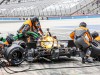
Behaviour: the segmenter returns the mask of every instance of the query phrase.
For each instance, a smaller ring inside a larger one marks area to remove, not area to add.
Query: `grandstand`
[[[65,16],[80,15],[95,14],[99,14],[100,12],[100,0],[1,0],[0,3],[0,16],[5,17],[25,17],[25,16],[27,17],[36,15],[37,16]]]
[[[15,35],[18,35],[18,30],[23,24],[26,20],[31,18],[34,16],[38,16],[41,26],[42,29],[45,35],[47,28],[49,28],[52,35],[57,37],[57,40],[62,40],[63,40],[61,45],[60,42],[61,41],[56,41],[60,49],[60,45],[64,48],[69,51],[71,49],[71,54],[75,54],[77,52],[73,53],[72,52],[76,50],[75,49],[73,46],[72,50],[71,47],[64,47],[65,45],[67,46],[69,42],[64,40],[71,40],[71,37],[70,39],[69,35],[73,30],[74,29],[78,27],[81,22],[86,22],[88,28],[91,33],[95,31],[97,31],[100,35],[100,0],[0,0],[0,35],[1,39],[2,37],[6,38],[7,35],[11,33]],[[60,60],[55,60],[53,61],[43,57],[38,60],[34,60],[31,64],[31,61],[29,64],[25,62],[26,63],[22,63],[22,65],[14,66],[15,67],[7,65],[7,67],[2,67],[6,64],[2,64],[2,62],[7,61],[5,60],[2,61],[2,57],[0,60],[1,60],[0,66],[1,65],[0,75],[23,75],[21,74],[28,75],[100,75],[100,62],[97,61],[93,63],[88,64],[90,63],[83,64],[81,63],[81,59],[79,56],[81,55],[79,49],[76,51],[79,51],[79,55],[75,56],[71,58],[70,59],[64,56],[64,59],[62,55],[61,59],[57,58]],[[31,56],[29,55],[31,51],[33,52],[37,51],[37,49],[32,49],[28,51],[28,50],[25,49],[26,52],[24,52],[26,55],[25,54],[25,60],[27,58],[31,59],[31,57],[26,57],[27,56]],[[57,51],[55,51],[55,55],[52,56],[58,56],[60,51],[60,50],[57,49]],[[51,42],[48,41],[46,42],[48,45],[53,42],[51,40]],[[6,49],[12,53],[10,50],[11,47],[8,48],[10,49],[4,48]],[[38,51],[42,51],[40,46]],[[35,59],[41,56],[37,56],[33,58]],[[40,52],[38,53],[36,52],[38,54],[43,54]],[[34,56],[34,53],[33,53],[30,55]],[[41,42],[40,38],[38,43]],[[16,56],[16,53],[13,55]],[[68,51],[68,55],[70,55]],[[54,41],[53,44],[55,44]],[[5,46],[4,43],[3,46]],[[3,52],[6,50],[2,49],[4,50]],[[51,50],[50,48],[49,52]],[[27,54],[26,51],[27,52],[29,53]],[[52,53],[51,51],[50,55]],[[49,56],[50,58],[52,57],[50,56]],[[42,59],[44,60],[42,61],[41,59]],[[20,72],[20,73],[18,72],[19,70]],[[66,43],[63,42],[65,41]],[[1,44],[2,46],[2,41]],[[27,70],[29,69],[30,71]],[[30,44],[32,44],[31,42]],[[2,50],[1,48],[0,50]],[[13,50],[15,50],[14,48]],[[43,53],[44,55],[44,52]],[[24,72],[25,71],[27,72]]]

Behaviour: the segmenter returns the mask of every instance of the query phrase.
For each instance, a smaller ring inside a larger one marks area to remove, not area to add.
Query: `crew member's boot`
[[[92,63],[93,63],[93,58],[89,56],[86,56],[85,60],[87,61],[85,62]]]
[[[82,58],[82,62],[84,65],[85,62],[85,58]]]
[[[91,55],[91,51],[92,50],[91,47],[89,47],[86,52],[85,58],[86,62],[91,63],[93,63],[93,58],[89,56]]]

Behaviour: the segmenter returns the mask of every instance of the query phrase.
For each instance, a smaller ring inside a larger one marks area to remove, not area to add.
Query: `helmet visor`
[[[40,22],[37,22],[36,26],[40,26]]]

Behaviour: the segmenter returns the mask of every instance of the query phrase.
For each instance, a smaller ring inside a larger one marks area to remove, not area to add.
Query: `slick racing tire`
[[[20,40],[19,41],[15,41],[11,44],[16,44],[20,46],[25,49],[26,49],[26,43],[24,41]]]
[[[4,55],[5,59],[12,65],[14,66],[19,65],[24,61],[25,55],[25,50],[23,48],[16,44],[13,44],[5,50]]]
[[[94,57],[98,57],[99,56],[100,58],[100,43],[96,42],[98,41],[93,41],[91,45],[91,50],[92,48],[91,52],[91,56]]]

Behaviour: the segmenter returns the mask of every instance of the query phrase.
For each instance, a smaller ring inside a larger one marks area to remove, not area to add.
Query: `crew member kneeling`
[[[91,53],[91,47],[90,42],[92,42],[92,37],[91,36],[88,28],[86,28],[87,24],[85,22],[81,22],[78,28],[75,29],[70,35],[70,36],[73,40],[76,46],[81,50],[82,54],[81,58],[82,56],[82,63],[88,62],[91,63],[93,62],[93,59],[90,57]]]

